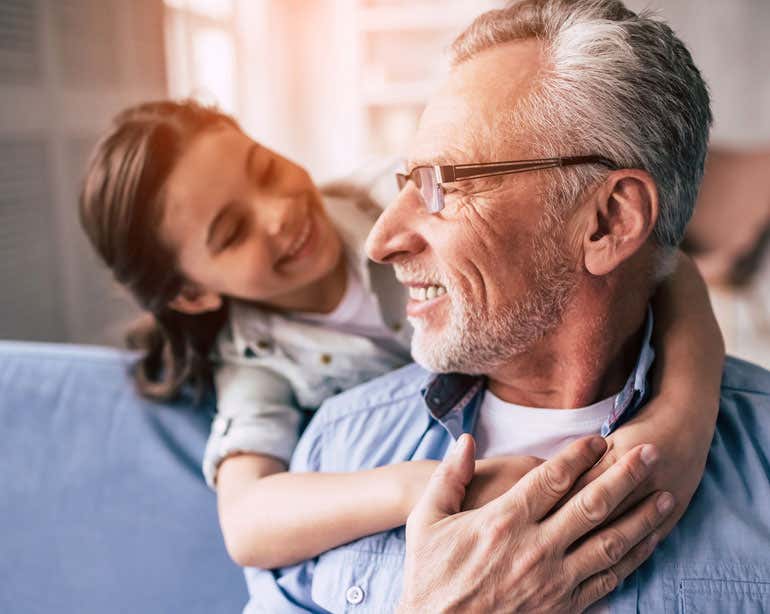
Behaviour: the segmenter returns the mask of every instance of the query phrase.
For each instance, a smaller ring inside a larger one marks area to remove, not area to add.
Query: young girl
[[[152,316],[151,323],[130,337],[144,352],[134,371],[139,391],[155,399],[171,399],[188,383],[202,394],[215,377],[218,406],[203,464],[206,481],[217,490],[220,519],[228,551],[238,564],[271,568],[297,562],[359,537],[402,525],[436,464],[429,461],[408,462],[349,474],[293,474],[285,472],[305,416],[328,397],[409,362],[410,330],[404,316],[405,294],[389,267],[366,260],[363,242],[380,209],[362,190],[351,188],[320,191],[303,168],[249,139],[232,118],[192,102],[155,102],[132,107],[119,115],[91,158],[81,195],[80,218],[91,242],[114,276]],[[663,457],[653,486],[671,491],[684,507],[699,482],[716,419],[723,349],[702,282],[687,260],[680,259],[679,267],[655,298],[657,364],[654,398],[641,414],[608,439],[616,456],[642,442],[656,443]],[[476,506],[511,484],[531,466],[531,459],[511,457],[480,460],[468,499]]]

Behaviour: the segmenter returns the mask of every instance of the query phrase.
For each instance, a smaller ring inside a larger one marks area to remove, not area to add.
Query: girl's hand
[[[475,464],[475,472],[464,499],[462,509],[470,510],[479,508],[506,492],[528,472],[541,464],[545,460],[532,456],[501,456],[477,460]]]

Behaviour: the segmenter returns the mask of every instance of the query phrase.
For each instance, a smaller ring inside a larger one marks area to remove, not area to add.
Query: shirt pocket
[[[770,577],[768,582],[739,580],[696,578],[686,578],[679,581],[679,601],[682,614],[763,614],[770,613]]]

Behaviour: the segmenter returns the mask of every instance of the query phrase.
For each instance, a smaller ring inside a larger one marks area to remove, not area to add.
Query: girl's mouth
[[[306,220],[293,242],[289,246],[286,251],[279,259],[275,266],[283,266],[302,259],[312,253],[314,247],[315,231],[316,226],[312,215],[309,211]]]

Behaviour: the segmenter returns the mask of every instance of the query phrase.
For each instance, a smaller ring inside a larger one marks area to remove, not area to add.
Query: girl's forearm
[[[705,285],[691,260],[680,253],[676,272],[660,286],[653,303],[656,317],[655,347],[656,351],[652,398],[633,420],[610,437],[610,444],[617,455],[641,442],[655,443],[664,453],[652,480],[654,488],[673,492],[678,508],[661,529],[664,536],[682,514],[700,482],[715,428],[719,406],[721,377],[724,358],[724,345],[718,325],[713,314]]]
[[[656,489],[672,492],[676,502],[675,511],[658,530],[662,539],[684,512],[701,479],[714,431],[718,411],[721,375],[724,353],[722,337],[711,309],[705,285],[691,261],[680,253],[676,272],[661,284],[653,300],[655,319],[654,343],[656,354],[653,372],[653,396],[635,417],[608,437],[608,454],[577,484],[581,487],[605,471],[627,451],[642,443],[654,443],[662,455],[646,487],[629,499],[628,506],[633,505]]]
[[[370,470],[347,473],[265,473],[256,455],[243,455],[228,460],[221,466],[218,482],[220,520],[230,556],[240,565],[268,568],[290,565],[315,556],[327,550],[367,535],[390,529],[404,524],[414,502],[424,487],[437,463],[433,461],[417,461],[386,466]]]
[[[680,251],[675,272],[661,284],[654,297],[656,365],[654,372],[654,389],[658,395],[664,396],[670,404],[682,413],[674,418],[689,426],[691,417],[712,432],[718,408],[720,386],[725,350],[722,335],[713,313],[705,284],[692,261]]]

